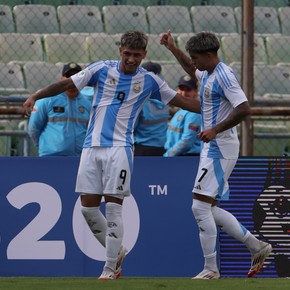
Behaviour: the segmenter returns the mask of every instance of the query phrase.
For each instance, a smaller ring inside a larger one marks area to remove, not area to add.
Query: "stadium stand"
[[[12,61],[16,62],[21,63],[28,61],[43,61],[43,50],[40,35],[34,34],[10,33],[0,33],[0,62],[5,63]]]
[[[94,34],[96,35],[91,35],[86,37],[86,41],[90,62],[102,60],[115,60],[120,58],[119,51],[120,40],[121,34],[116,34],[112,35],[106,34]]]
[[[271,34],[280,34],[281,30],[278,15],[278,11],[273,7],[254,7],[254,31],[256,34],[260,34],[264,36]],[[236,17],[239,30],[239,33],[241,33],[241,14],[242,12],[241,7],[237,7],[234,9]]]
[[[103,32],[103,24],[100,10],[97,6],[77,5],[63,5],[57,7],[57,15],[59,20],[60,28],[60,32],[68,34],[74,32],[89,32],[87,33]]]
[[[27,94],[27,91],[25,87],[24,77],[20,65],[15,63],[7,63],[9,64],[0,63],[0,94],[3,95],[12,95]]]
[[[82,63],[89,63],[89,58],[86,41],[86,36],[82,35],[58,34],[46,34],[43,38],[44,42],[44,46],[46,55],[46,61],[50,63],[55,63],[60,62],[67,63],[71,62]]]
[[[285,95],[289,95],[290,89],[290,67],[283,66],[269,65],[254,65],[254,78],[255,96],[266,96],[269,100],[275,98],[281,98]]]
[[[241,62],[242,46],[241,48],[242,43],[241,36],[237,34],[238,35],[234,35],[224,36],[221,39],[221,46],[223,53],[224,59],[228,64],[234,62]],[[267,64],[268,60],[267,59],[267,55],[264,40],[261,36],[254,36],[254,62],[257,63],[262,63]]]
[[[255,0],[255,5],[257,6],[268,7],[272,7],[277,9],[277,8],[285,6],[289,6],[289,0]],[[238,4],[237,6],[239,6]]]
[[[287,35],[290,36],[290,7],[282,7],[278,8],[278,13],[280,21],[281,27],[281,31],[283,35]]]
[[[157,34],[162,33],[169,30],[173,33],[188,33],[193,32],[192,24],[188,8],[184,6],[170,6],[164,5],[166,6],[147,6],[146,11],[150,28],[150,34]]]
[[[50,84],[59,80],[60,78],[61,73],[61,69],[58,65],[42,62],[28,62],[24,64],[23,69],[24,74],[26,82],[27,89],[29,93],[32,93]]]
[[[178,82],[179,80],[185,73],[180,64],[163,64],[162,67],[162,76],[167,83],[168,83],[170,87],[174,89],[177,88]]]
[[[145,8],[143,6],[131,5],[111,6],[103,6],[102,10],[104,21],[105,29],[106,33],[111,34],[122,33],[125,31],[134,29],[139,30],[145,33],[149,32],[148,31],[148,27]]]
[[[269,64],[276,64],[281,62],[286,63],[290,63],[290,57],[289,53],[290,49],[290,36],[273,35],[271,36],[266,37],[266,44],[268,56]]]
[[[13,7],[13,12],[15,20],[16,28],[16,32],[21,33],[37,33],[41,34],[48,33],[59,33],[59,26],[55,7],[52,5],[17,5]]]
[[[160,36],[155,34],[149,34],[148,37],[149,37],[148,42],[147,52],[146,59],[147,61],[158,62],[161,64],[166,63],[176,63],[176,60],[172,53],[166,48],[165,47],[160,45]]]
[[[9,5],[0,5],[0,33],[10,33],[15,32],[15,26],[12,11]]]
[[[194,30],[195,32],[206,31],[211,31],[219,33],[237,33],[238,31],[236,23],[235,16],[233,8],[226,6],[194,6],[190,8]]]

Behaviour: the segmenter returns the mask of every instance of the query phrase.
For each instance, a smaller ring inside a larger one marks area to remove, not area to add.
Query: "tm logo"
[[[149,185],[151,195],[167,195],[167,185],[164,185],[163,187],[159,185]]]

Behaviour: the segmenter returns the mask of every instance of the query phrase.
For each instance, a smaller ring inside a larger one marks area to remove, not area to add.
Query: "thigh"
[[[192,191],[195,193],[208,196],[218,200],[223,199],[229,199],[229,190],[228,179],[236,163],[237,159],[216,159],[205,157],[200,157],[200,161],[194,187]]]
[[[90,194],[97,194],[101,195],[103,193],[102,178],[102,160],[104,151],[102,147],[94,147],[90,148],[84,148],[82,151],[77,177],[76,184],[76,192]]]
[[[106,158],[104,162],[102,183],[103,181],[103,194],[106,195],[115,196],[121,195],[126,196],[130,195],[131,191],[130,187],[131,185],[131,176],[133,168],[133,150],[129,147],[112,147],[107,149]]]

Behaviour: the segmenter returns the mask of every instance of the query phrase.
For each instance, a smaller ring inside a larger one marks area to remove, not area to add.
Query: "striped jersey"
[[[237,78],[231,68],[222,62],[220,62],[215,68],[213,72],[209,74],[207,71],[202,71],[196,70],[196,75],[200,85],[200,96],[202,117],[201,130],[212,128],[219,123],[226,119],[235,107],[248,100],[241,88]],[[239,153],[239,141],[236,127],[234,127],[217,134],[215,139],[214,139],[208,143],[202,143],[203,146],[201,156],[215,158],[237,158]]]
[[[153,73],[149,72],[140,66],[134,74],[123,74],[120,70],[120,61],[100,61],[92,64],[82,71],[76,74],[71,77],[74,83],[79,90],[86,86],[90,86],[94,87],[94,94],[90,118],[86,138],[84,143],[84,147],[103,146],[107,147],[116,146],[133,146],[134,141],[133,132],[135,122],[146,100],[150,97],[161,101],[166,104],[176,95],[176,91],[172,89],[159,77]]]

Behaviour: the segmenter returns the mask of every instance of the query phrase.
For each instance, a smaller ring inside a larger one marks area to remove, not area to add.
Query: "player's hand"
[[[198,137],[204,142],[207,143],[214,139],[216,137],[217,133],[213,128],[212,129],[208,129],[203,131],[199,133]]]
[[[23,104],[23,109],[24,113],[28,116],[30,116],[31,113],[33,109],[35,101],[33,97],[31,95]]]
[[[163,45],[170,50],[171,48],[175,46],[175,43],[173,38],[169,30],[167,33],[163,33],[160,38],[160,44]]]

